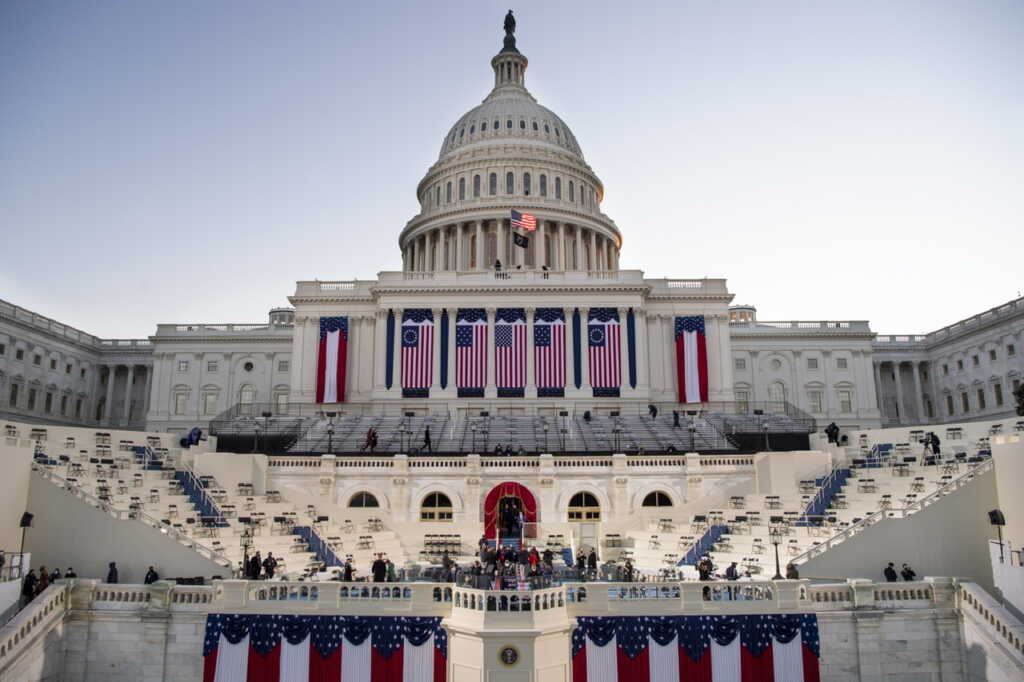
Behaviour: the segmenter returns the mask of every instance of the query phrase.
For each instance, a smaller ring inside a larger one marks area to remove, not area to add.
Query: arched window
[[[476,198],[480,197],[481,191],[481,179],[480,175],[475,175],[473,182],[473,197]]]
[[[459,178],[459,201],[465,200],[465,178]]]
[[[555,199],[562,199],[562,185],[560,177],[555,177]]]
[[[506,194],[510,194],[510,195],[514,193],[514,172],[507,172],[506,177]]]
[[[449,203],[452,201],[452,184],[449,180],[446,185],[446,202]]]
[[[487,130],[487,126],[488,124],[486,120],[481,123],[481,131],[483,132]]]
[[[489,195],[493,196],[497,194],[497,177],[496,173],[491,173],[489,177]]]
[[[523,178],[523,189],[524,195],[529,196],[531,192],[531,177],[529,173],[524,173]]]
[[[494,122],[493,127],[496,133],[497,131],[498,133],[500,126],[500,121],[496,119]]]
[[[511,119],[508,119],[507,122],[506,128],[508,129],[512,129],[513,127],[513,123]]]
[[[453,511],[452,504],[448,496],[442,493],[434,492],[427,495],[422,504],[421,509],[421,521],[434,521],[451,522],[453,518]]]
[[[474,269],[478,266],[477,261],[477,238],[476,234],[471,234],[469,238],[469,265],[470,269]]]
[[[644,507],[669,507],[673,506],[671,499],[668,495],[660,491],[656,491],[648,494],[644,499],[642,505]]]
[[[435,195],[436,193],[435,202],[435,206],[440,206],[441,202],[441,189],[439,184],[435,188]]]
[[[570,179],[568,186],[568,199],[570,202],[575,201],[574,183]]]
[[[366,492],[358,492],[352,496],[348,506],[352,508],[377,508],[380,506],[376,497],[370,493]]]
[[[461,130],[460,128],[459,137],[460,139],[464,136],[465,130],[463,127]]]
[[[544,131],[546,134],[550,134],[550,129],[548,124],[546,122],[544,125]]]
[[[525,130],[526,128],[526,123],[524,120],[520,120],[520,129]]]
[[[541,174],[539,177],[539,188],[540,196],[545,197],[547,196],[547,178],[545,174]]]
[[[568,521],[584,521],[588,522],[600,520],[600,506],[595,496],[587,492],[578,492],[570,500],[568,508]]]
[[[240,388],[239,401],[243,405],[251,405],[255,402],[256,391],[255,387],[251,385],[244,385]]]
[[[533,131],[538,131],[538,126],[537,122],[533,121],[532,126]]]
[[[470,132],[471,135],[475,133],[475,124],[473,125],[471,125]]]
[[[786,399],[786,388],[784,383],[780,381],[776,381],[769,386],[769,400],[773,402],[784,402]]]

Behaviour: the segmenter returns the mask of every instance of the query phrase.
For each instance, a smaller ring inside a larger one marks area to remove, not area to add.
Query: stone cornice
[[[181,343],[221,344],[226,343],[238,344],[243,343],[291,343],[292,335],[260,336],[204,336],[200,335],[178,336],[170,335],[149,337],[154,344]]]

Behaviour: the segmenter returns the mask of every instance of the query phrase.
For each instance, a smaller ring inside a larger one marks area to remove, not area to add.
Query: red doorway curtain
[[[505,497],[515,497],[521,501],[523,515],[525,523],[533,523],[537,521],[537,505],[533,494],[522,484],[515,482],[503,482],[494,487],[486,496],[484,506],[485,537],[491,538],[495,536],[498,506],[501,499]]]

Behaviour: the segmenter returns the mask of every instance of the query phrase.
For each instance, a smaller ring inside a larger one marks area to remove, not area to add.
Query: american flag
[[[273,680],[277,682],[307,682],[311,680],[330,680],[344,682],[360,682],[395,679],[410,682],[446,682],[447,636],[437,617],[396,617],[210,614],[207,618],[203,655],[203,682],[245,682],[249,680]],[[315,585],[307,598],[315,604]],[[377,588],[372,589],[393,589],[399,599],[399,588]]]
[[[316,403],[332,403],[345,401],[345,384],[347,357],[347,342],[348,330],[347,317],[320,317],[320,331],[318,353]]]
[[[431,309],[406,309],[403,314],[403,320],[401,332],[402,361],[402,389],[429,389],[432,383],[433,355],[433,335],[434,323]]]
[[[528,231],[532,231],[536,230],[536,217],[530,214],[521,213],[513,209],[511,212],[511,227],[518,227]]]
[[[704,316],[675,317],[675,335],[676,345],[678,394],[680,403],[691,403],[706,402],[708,398],[708,363],[706,345],[706,332]]]
[[[525,386],[526,364],[526,323],[525,310],[521,308],[501,308],[496,311],[495,329],[496,365],[496,385],[499,390],[499,397],[514,397],[514,394],[501,395],[501,389],[519,389],[518,396],[522,396]]]
[[[534,328],[535,366],[536,384],[539,397],[560,397],[564,395],[565,379],[565,350],[566,324],[564,310],[560,308],[538,308],[535,313]]]
[[[590,382],[593,389],[618,389],[620,385],[621,364],[620,355],[620,327],[617,308],[590,308],[587,331],[588,335]]]
[[[579,617],[572,638],[573,682],[672,681],[740,682],[745,679],[772,682],[818,682],[820,647],[817,619],[813,614],[766,614],[760,615],[715,616],[597,617]]]
[[[481,308],[459,309],[456,315],[456,386],[462,397],[483,397],[483,392],[487,379],[487,319],[485,310]]]

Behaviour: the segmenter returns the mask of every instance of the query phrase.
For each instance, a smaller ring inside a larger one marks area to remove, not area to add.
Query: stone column
[[[757,385],[758,363],[758,359],[759,351],[757,350],[750,351],[751,367],[751,392],[750,401],[753,402],[757,400]]]
[[[434,324],[434,346],[432,354],[432,374],[431,391],[436,394],[440,389],[440,361],[441,353],[447,350],[441,346],[440,321],[441,308],[433,308],[432,312]]]
[[[826,413],[827,418],[831,420],[835,418],[835,410],[833,409],[834,401],[833,395],[834,391],[831,378],[831,351],[825,349],[822,354],[823,356],[823,368],[825,388],[824,403],[823,407]]]
[[[897,395],[897,401],[898,423],[902,425],[905,421],[905,416],[904,399],[901,374],[900,373],[900,362],[897,361],[892,363],[894,367],[894,374],[896,383]]]
[[[921,384],[919,363],[915,361],[910,362],[913,373],[915,396],[915,403],[917,411],[917,416],[918,422],[923,424],[927,421],[923,405],[923,393]]]
[[[636,332],[636,353],[637,375],[637,390],[646,396],[650,390],[650,381],[648,359],[649,349],[647,331],[647,315],[645,309],[634,308]]]
[[[350,400],[358,391],[362,367],[365,363],[363,359],[365,353],[362,341],[360,337],[362,328],[362,316],[348,315],[349,320],[347,359],[345,386],[339,387],[339,392],[343,390],[346,400]],[[273,403],[273,385],[272,381],[269,393]]]
[[[507,250],[507,244],[504,220],[499,219],[495,221],[496,231],[496,249],[497,257],[502,263],[504,268],[508,269],[511,265]]]
[[[496,398],[497,393],[496,389],[495,370],[496,353],[494,341],[496,308],[487,308],[486,311],[487,318],[488,332],[486,341],[487,345],[487,380],[485,388],[485,397],[490,398]]]
[[[476,243],[475,247],[476,259],[476,270],[485,270],[486,266],[484,262],[484,253],[485,255],[484,241],[483,220],[476,220]]]
[[[455,340],[457,308],[447,308],[449,323],[449,338],[446,350],[447,355],[448,379],[448,385],[446,390],[453,396],[457,395],[456,380],[456,354],[455,350],[456,346]]]
[[[884,404],[884,397],[882,388],[881,367],[882,362],[876,362],[872,361],[876,386],[876,402],[880,413],[880,417],[884,419],[885,415]]]
[[[620,326],[620,396],[626,391],[633,391],[634,389],[630,386],[629,379],[628,333],[628,313],[629,309],[625,307],[619,307],[618,311]]]
[[[547,260],[546,247],[547,221],[539,220],[538,229],[536,235],[534,268],[541,269],[548,264]]]
[[[535,366],[535,353],[534,336],[533,332],[535,316],[535,308],[531,307],[525,308],[526,320],[526,375],[525,398],[535,398],[537,395],[536,389]]]
[[[556,269],[563,271],[566,270],[565,243],[565,222],[557,222],[557,246],[554,253],[555,257]]]
[[[125,428],[129,425],[131,420],[131,402],[135,372],[135,365],[131,363],[128,367],[128,373],[125,392],[125,402],[123,408],[123,416]]]
[[[143,415],[144,429],[146,424],[148,421],[148,414],[151,401],[151,394],[153,390],[153,373],[155,366],[155,360],[154,365],[146,367],[146,376],[145,391],[143,405]]]
[[[575,238],[575,260],[574,269],[579,270],[585,270],[585,260],[583,254],[582,229],[578,226],[574,226]]]
[[[106,398],[103,420],[103,425],[110,427],[113,423],[113,395],[114,383],[116,376],[116,369],[117,365],[107,365],[108,371]],[[173,405],[169,410],[173,414]],[[175,361],[172,359],[172,363]]]
[[[588,267],[585,260],[584,264],[588,270],[597,270],[596,255],[596,250],[595,252],[596,245],[595,241],[596,237],[596,232],[588,230],[589,236],[587,243],[587,256],[589,259],[589,265]]]
[[[393,310],[395,318],[395,327],[396,331],[395,335],[392,362],[392,378],[393,376],[392,390],[397,389],[398,394],[401,395],[401,334],[402,310],[397,308]]]
[[[301,393],[301,378],[303,373],[305,360],[304,345],[304,336],[306,332],[306,315],[295,315],[291,349],[292,347],[291,369],[289,374],[290,402],[297,402]],[[403,264],[404,270],[408,269],[406,260]]]
[[[386,326],[387,310],[377,310],[373,319],[374,325],[374,382],[373,386],[375,391],[381,391],[384,389],[386,368]]]
[[[417,246],[418,238],[415,237],[410,240],[411,258],[411,265],[409,268],[410,271],[415,271],[418,269],[417,250]]]
[[[462,227],[462,223],[457,223],[454,227],[455,251],[455,261],[453,271],[458,272],[464,268],[463,264]]]

